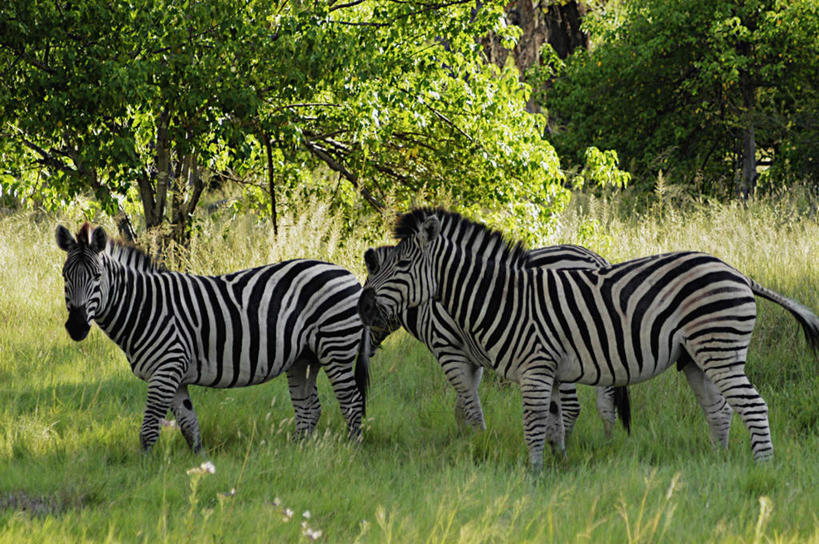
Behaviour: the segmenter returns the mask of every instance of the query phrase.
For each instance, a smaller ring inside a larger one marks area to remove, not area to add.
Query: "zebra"
[[[355,307],[362,287],[352,273],[336,265],[313,260],[297,259],[216,276],[202,276],[162,270],[141,250],[109,239],[102,227],[93,228],[86,222],[75,237],[62,224],[56,228],[56,244],[67,253],[63,271],[68,319],[64,325],[73,341],[82,341],[87,335],[93,321],[124,351],[133,373],[148,384],[147,401],[140,433],[141,448],[148,452],[158,439],[161,419],[171,410],[188,445],[196,453],[202,449],[198,420],[187,389],[189,385],[225,388],[260,384],[286,372],[296,420],[296,436],[307,436],[313,431],[322,413],[315,380],[319,369],[324,369],[333,388],[353,439],[360,440],[368,372],[370,332],[361,322]]]
[[[526,267],[528,256],[520,244],[506,244],[503,259],[490,260],[463,250],[442,234],[442,222],[463,222],[475,237],[488,237],[504,243],[501,234],[455,214],[420,208],[400,217],[393,233],[399,241],[375,275],[368,276],[361,299],[373,299],[379,312],[390,314],[436,299],[462,328],[469,331],[493,368],[501,375],[520,384],[523,399],[524,435],[532,468],[540,470],[549,400],[554,381],[601,385],[625,385],[645,381],[670,367],[675,361],[687,371],[689,382],[700,380],[698,400],[705,411],[711,431],[721,445],[727,445],[727,421],[735,410],[749,431],[754,459],[765,460],[773,457],[767,406],[743,371],[756,315],[755,294],[784,306],[802,326],[811,349],[819,350],[819,317],[804,306],[762,286],[714,256],[694,251],[669,253],[632,260],[599,269],[581,270]],[[366,324],[372,317],[363,315]]]
[[[459,426],[466,423],[477,429],[485,429],[485,423],[478,393],[478,386],[482,378],[483,366],[474,362],[482,356],[469,348],[475,341],[468,338],[468,332],[461,330],[439,303],[431,301],[418,307],[407,309],[396,316],[379,316],[379,323],[370,328],[380,337],[372,342],[379,345],[384,338],[402,326],[413,336],[427,346],[441,366],[447,379],[456,391],[455,416]],[[597,254],[583,247],[574,245],[559,245],[530,250],[528,265],[533,267],[548,266],[583,268],[595,268],[608,265],[607,261]],[[548,427],[547,440],[554,450],[563,451],[580,412],[575,383],[559,383],[559,404],[550,402],[550,416],[560,415],[561,423],[552,422]],[[607,437],[614,423],[616,411],[620,413],[622,423],[628,433],[630,429],[630,414],[627,388],[602,387],[597,389],[597,405]],[[375,274],[392,248],[386,246],[367,250],[364,256],[368,274]],[[458,238],[457,230],[447,234],[451,238]],[[469,240],[462,240],[463,245],[468,245]],[[448,224],[457,228],[455,223]]]

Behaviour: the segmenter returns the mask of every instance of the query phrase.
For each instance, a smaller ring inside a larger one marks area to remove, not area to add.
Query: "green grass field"
[[[769,405],[776,459],[766,465],[753,463],[746,430],[735,416],[728,451],[712,450],[705,421],[683,376],[674,371],[632,388],[633,434],[628,438],[620,427],[606,439],[590,387],[579,387],[584,408],[563,460],[547,453],[543,473],[535,477],[528,471],[518,388],[487,375],[480,389],[488,430],[478,433],[458,430],[453,417],[454,394],[428,351],[404,333],[393,335],[371,362],[372,382],[363,444],[351,445],[337,403],[323,374],[318,383],[324,410],[316,436],[306,441],[292,440],[293,414],[284,377],[264,385],[238,390],[191,389],[214,474],[188,473],[206,459],[190,453],[179,431],[166,427],[152,453],[141,454],[138,436],[147,386],[131,375],[123,353],[95,327],[84,342],[74,344],[66,334],[61,270],[63,255],[54,242],[55,218],[21,213],[0,218],[0,542],[373,542],[819,542],[819,361],[809,352],[800,328],[787,311],[767,301],[758,301],[758,320],[746,370]],[[684,213],[667,207],[652,217],[620,213],[614,204],[592,200],[565,213],[546,243],[580,242],[614,261],[674,249],[700,249],[717,255],[765,285],[819,312],[819,220],[786,201],[762,201],[747,206],[689,205]],[[185,265],[197,274],[223,272],[293,257],[318,257],[350,267],[363,280],[363,242],[345,240],[326,207],[315,205],[301,216],[286,218],[279,240],[250,218],[203,220]],[[72,231],[80,224],[78,218],[63,218]]]

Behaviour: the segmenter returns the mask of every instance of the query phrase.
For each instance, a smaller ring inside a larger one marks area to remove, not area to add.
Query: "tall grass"
[[[712,450],[705,421],[683,377],[674,371],[632,388],[634,423],[630,438],[620,430],[606,440],[589,388],[580,388],[583,413],[568,446],[568,459],[546,458],[542,475],[530,475],[522,433],[521,400],[517,388],[488,375],[480,388],[488,429],[479,433],[458,430],[453,415],[454,396],[436,363],[422,346],[404,334],[393,335],[372,362],[372,386],[362,445],[347,442],[345,425],[324,375],[318,384],[324,411],[315,437],[305,441],[292,440],[293,418],[285,378],[244,390],[191,390],[214,473],[196,469],[205,459],[190,453],[178,430],[166,427],[151,454],[140,454],[138,433],[147,387],[130,374],[122,352],[95,327],[83,343],[71,343],[63,327],[62,254],[52,239],[56,218],[22,213],[0,218],[0,479],[0,542],[170,542],[187,541],[308,542],[659,542],[819,542],[819,429],[819,363],[810,353],[792,316],[774,304],[761,301],[747,371],[769,405],[776,459],[762,465],[753,463],[746,430],[735,417],[728,451]],[[683,212],[671,205],[640,216],[624,210],[621,202],[589,199],[566,211],[543,243],[581,242],[614,261],[673,249],[697,249],[716,254],[760,282],[819,311],[819,221],[780,201],[753,202],[747,206],[689,204]],[[267,225],[249,217],[202,218],[190,250],[175,264],[195,273],[220,273],[293,257],[321,258],[347,266],[363,279],[361,256],[367,243],[345,234],[328,205],[315,201],[301,214],[285,218],[278,239]],[[74,230],[80,217],[60,218]]]

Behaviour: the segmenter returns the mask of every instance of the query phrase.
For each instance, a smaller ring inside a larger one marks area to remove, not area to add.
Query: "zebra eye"
[[[409,267],[410,263],[411,265],[411,260],[407,259],[403,259],[405,260],[399,260],[396,264],[396,266],[403,268]]]

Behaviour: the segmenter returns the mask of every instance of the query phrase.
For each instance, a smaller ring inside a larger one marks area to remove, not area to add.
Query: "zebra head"
[[[368,325],[374,332],[377,338],[382,339],[401,327],[401,322],[397,314],[389,315],[383,312],[381,308],[377,307],[375,303],[374,293],[369,290],[367,296],[360,297],[359,301],[360,305],[359,310],[360,315],[368,315],[371,320]],[[375,248],[371,248],[366,251],[364,257],[368,275],[372,275],[382,268],[383,264],[389,257],[394,247],[392,246],[382,246]]]
[[[431,255],[431,248],[441,231],[441,221],[436,215],[430,215],[418,224],[412,235],[404,236],[396,246],[369,250],[365,254],[368,276],[359,300],[358,309],[363,322],[369,326],[380,326],[408,308],[415,307],[433,298],[437,290],[437,284],[434,277]]]
[[[62,272],[65,283],[65,300],[69,316],[65,326],[71,338],[78,342],[86,337],[100,304],[101,296],[101,280],[103,273],[103,266],[99,255],[105,248],[108,239],[105,232],[100,226],[94,229],[86,222],[77,234],[76,240],[71,234],[68,229],[61,225],[57,226],[56,235],[57,244],[67,255]]]

